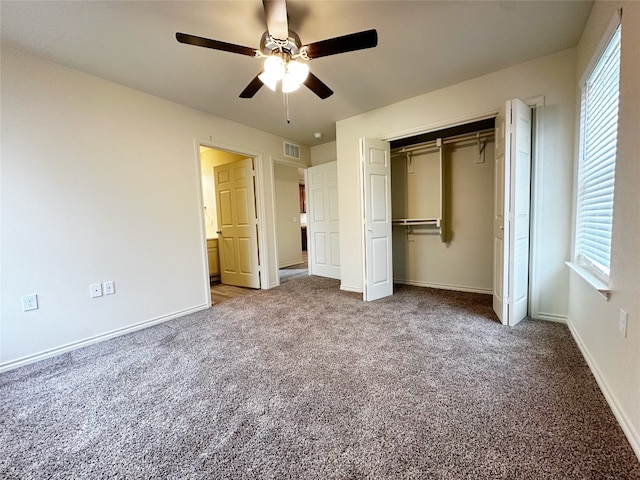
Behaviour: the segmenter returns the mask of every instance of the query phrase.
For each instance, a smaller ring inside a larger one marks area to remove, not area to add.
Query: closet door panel
[[[393,295],[393,267],[391,207],[391,174],[390,147],[388,142],[362,138],[360,142],[360,147],[362,170],[362,175],[364,214],[364,238],[365,242],[364,257],[364,300],[368,301]]]

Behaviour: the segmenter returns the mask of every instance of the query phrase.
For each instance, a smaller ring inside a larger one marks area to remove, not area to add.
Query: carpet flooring
[[[590,479],[640,479],[640,466],[565,325],[528,320],[513,329],[496,323],[489,296],[400,286],[392,297],[365,304],[357,294],[339,291],[339,281],[311,276],[228,301],[207,310],[1,374],[0,379],[0,478],[5,479]]]

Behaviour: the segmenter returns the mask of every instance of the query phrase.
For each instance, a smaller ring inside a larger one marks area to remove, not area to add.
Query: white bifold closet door
[[[528,308],[528,286],[529,264],[531,152],[531,109],[520,100],[515,99],[506,102],[505,108],[496,119],[495,190],[494,213],[494,248],[493,307],[502,324],[513,326],[526,317]]]
[[[364,288],[363,297],[366,302],[393,295],[393,262],[392,237],[391,182],[390,143],[383,141],[360,138],[360,151],[362,171],[364,227]]]

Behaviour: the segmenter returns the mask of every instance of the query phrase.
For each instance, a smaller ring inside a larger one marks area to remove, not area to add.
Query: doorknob
[[[369,227],[367,230],[370,232],[372,232],[372,228]]]
[[[219,235],[223,234],[222,233],[220,230],[218,230],[215,232]]]

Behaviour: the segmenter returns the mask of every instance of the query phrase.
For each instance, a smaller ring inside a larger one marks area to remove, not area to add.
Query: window
[[[576,231],[575,248],[576,262],[602,278],[608,279],[610,271],[612,224],[614,201],[614,182],[617,140],[621,31],[619,23],[608,43],[582,85],[582,99],[580,125],[580,146],[576,211]]]

